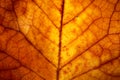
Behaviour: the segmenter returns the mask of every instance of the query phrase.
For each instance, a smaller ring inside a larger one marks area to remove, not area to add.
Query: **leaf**
[[[102,0],[0,0],[0,80],[119,80],[120,78],[120,20],[120,0],[106,0],[108,1]]]

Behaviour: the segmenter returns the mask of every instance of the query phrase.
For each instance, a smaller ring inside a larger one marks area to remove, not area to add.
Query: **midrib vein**
[[[59,72],[61,59],[61,53],[62,41],[62,30],[63,22],[64,10],[64,4],[65,4],[64,0],[62,2],[61,8],[62,6],[61,15],[60,27],[59,32],[59,46],[58,59],[58,64],[57,73],[56,80],[59,80]]]

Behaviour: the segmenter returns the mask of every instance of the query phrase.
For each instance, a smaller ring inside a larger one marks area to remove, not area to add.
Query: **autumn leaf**
[[[120,0],[0,0],[0,80],[119,80],[120,78]]]

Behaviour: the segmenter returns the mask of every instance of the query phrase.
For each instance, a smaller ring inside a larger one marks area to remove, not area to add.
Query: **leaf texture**
[[[120,0],[0,0],[0,80],[119,80],[120,78]]]

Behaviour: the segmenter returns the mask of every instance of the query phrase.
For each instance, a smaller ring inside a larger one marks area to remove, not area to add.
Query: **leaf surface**
[[[120,0],[0,0],[0,79],[3,80],[90,80],[120,80]]]

